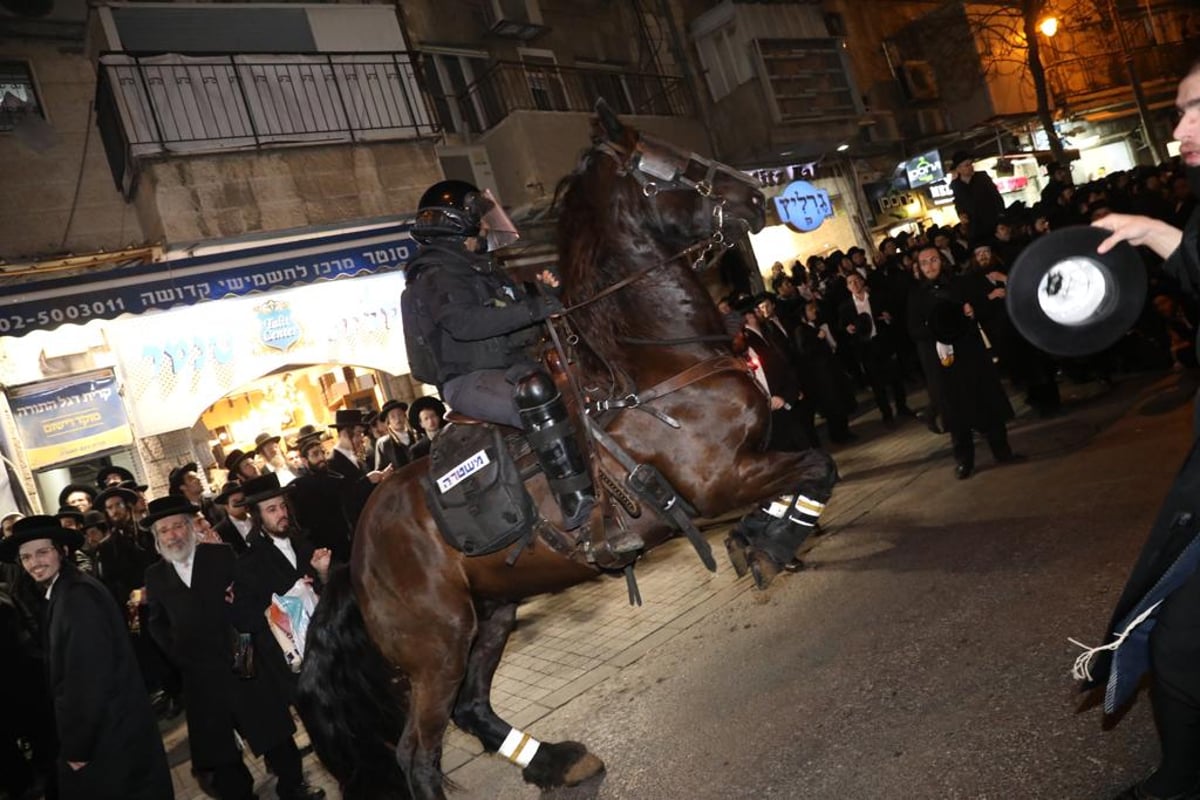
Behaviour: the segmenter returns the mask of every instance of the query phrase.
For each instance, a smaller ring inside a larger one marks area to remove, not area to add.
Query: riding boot
[[[576,440],[564,401],[549,377],[540,371],[526,376],[517,385],[516,402],[527,439],[532,447],[544,472],[561,511],[565,530],[575,530],[587,521],[596,502],[596,495],[588,466]]]

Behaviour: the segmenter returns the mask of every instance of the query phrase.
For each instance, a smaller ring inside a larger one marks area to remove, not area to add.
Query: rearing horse
[[[832,461],[821,452],[765,452],[770,415],[767,397],[732,351],[719,314],[692,270],[696,250],[764,226],[764,198],[753,182],[728,167],[682,152],[628,128],[601,104],[595,145],[560,188],[559,252],[566,316],[565,337],[575,345],[575,383],[587,398],[588,428],[599,431],[598,466],[610,476],[628,477],[630,463],[653,465],[698,515],[711,518],[789,492],[778,506],[786,518],[780,523],[758,511],[758,525],[742,524],[730,552],[740,574],[753,565],[761,584],[777,571],[811,528],[787,524],[789,518],[811,525],[831,493],[836,474]],[[543,788],[577,783],[603,770],[603,763],[576,742],[540,743],[498,718],[490,704],[490,686],[522,599],[593,579],[597,570],[538,540],[509,565],[506,551],[471,558],[447,546],[436,527],[419,480],[428,463],[421,459],[378,486],[360,517],[349,569],[336,572],[324,592],[309,631],[298,704],[317,753],[349,798],[443,798],[447,781],[440,767],[442,741],[449,721],[523,768],[524,779]],[[615,502],[608,515],[654,547],[679,533],[654,513],[628,514]],[[543,475],[528,484],[543,517],[556,520],[556,507]]]

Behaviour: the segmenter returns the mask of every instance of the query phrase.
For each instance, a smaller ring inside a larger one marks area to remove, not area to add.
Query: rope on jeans
[[[1069,637],[1067,641],[1085,650],[1076,659],[1072,669],[1072,677],[1077,680],[1093,680],[1090,668],[1093,657],[1101,651],[1118,649],[1131,632],[1139,625],[1151,616],[1163,601],[1159,600],[1136,617],[1119,633],[1113,641],[1101,646],[1091,647]]]

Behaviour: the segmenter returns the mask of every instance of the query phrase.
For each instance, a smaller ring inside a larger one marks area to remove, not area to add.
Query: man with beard
[[[282,685],[287,686],[289,702],[293,696],[295,676],[288,668],[281,650],[270,630],[264,615],[272,601],[272,594],[284,595],[305,583],[318,587],[326,580],[331,561],[331,551],[326,548],[314,548],[307,535],[296,526],[288,497],[296,483],[282,488],[276,475],[268,474],[244,483],[243,489],[254,527],[249,539],[250,551],[237,559],[234,589],[234,608],[238,630],[253,634],[258,666],[273,671]]]
[[[47,678],[53,694],[54,714],[60,741],[58,768],[58,796],[66,800],[164,800],[174,795],[161,738],[140,675],[121,612],[100,583],[76,570],[67,551],[82,541],[78,533],[62,528],[54,517],[35,515],[16,522],[12,536],[0,543],[0,560],[17,560],[46,596],[45,630]]]
[[[199,509],[180,496],[169,496],[153,501],[143,525],[150,529],[162,559],[146,571],[150,634],[182,673],[190,753],[195,770],[212,772],[212,785],[219,800],[246,800],[254,797],[252,776],[245,766],[236,740],[235,729],[278,778],[277,794],[283,800],[317,800],[325,793],[305,786],[300,754],[292,737],[296,729],[289,711],[284,687],[274,682],[271,671],[237,676],[233,671],[235,632],[231,623],[236,554],[226,545],[200,543],[196,523]]]
[[[230,480],[249,480],[259,475],[260,471],[254,461],[254,451],[247,452],[240,449],[234,449],[225,457],[224,467]]]
[[[942,253],[933,246],[918,251],[918,266],[923,278],[910,295],[908,313],[909,326],[929,382],[937,391],[945,424],[952,436],[957,478],[966,479],[972,475],[975,467],[974,430],[985,435],[997,463],[1010,462],[1022,458],[1012,451],[1007,438],[1006,423],[1012,416],[1012,410],[976,323],[976,309],[985,303],[991,285],[978,273],[950,277]]]
[[[362,411],[357,409],[345,409],[336,411],[334,427],[337,432],[337,439],[329,458],[329,470],[341,476],[343,480],[339,485],[341,492],[341,503],[350,531],[354,529],[360,514],[375,486],[393,472],[391,465],[381,470],[368,469],[362,455],[366,445],[366,420]]]
[[[801,379],[796,371],[790,343],[786,336],[774,322],[763,318],[762,310],[770,307],[770,300],[765,294],[755,298],[745,298],[739,305],[744,321],[743,334],[747,347],[752,353],[751,361],[756,378],[768,394],[771,413],[771,427],[767,449],[783,451],[800,451],[819,446],[813,418],[814,411],[811,403],[804,397]]]
[[[1161,762],[1153,774],[1121,793],[1120,799],[1194,797],[1200,790],[1200,570],[1173,571],[1174,587],[1147,617],[1152,628],[1146,641],[1145,635],[1118,639],[1124,643],[1117,654],[1127,666],[1148,669],[1152,678],[1150,699],[1161,747]],[[1152,587],[1160,584],[1176,560],[1196,536],[1196,522],[1200,517],[1200,438],[1194,433],[1191,449],[1154,523],[1143,550],[1118,601],[1108,629],[1110,642],[1116,639],[1118,626]],[[1193,297],[1200,296],[1200,211],[1194,211],[1183,230],[1155,218],[1112,213],[1093,224],[1113,233],[1098,248],[1102,254],[1121,241],[1147,247],[1166,260],[1162,266]],[[1200,195],[1200,61],[1196,61],[1178,87],[1176,105],[1179,121],[1174,132],[1192,191]],[[1085,689],[1107,684],[1112,665],[1113,651],[1103,650],[1093,665]]]
[[[255,437],[255,453],[263,462],[262,472],[273,472],[279,475],[281,485],[287,485],[297,477],[291,470],[280,446],[281,436],[264,432]]]
[[[322,432],[312,430],[299,438],[297,446],[305,461],[308,472],[289,485],[298,520],[311,534],[314,545],[331,551],[333,562],[346,563],[350,557],[352,529],[343,504],[345,478],[330,468],[322,442]]]
[[[104,513],[108,521],[110,532],[140,546],[149,544],[149,540],[142,541],[133,519],[133,508],[137,503],[139,498],[135,492],[117,485],[104,490],[95,498],[95,507]]]

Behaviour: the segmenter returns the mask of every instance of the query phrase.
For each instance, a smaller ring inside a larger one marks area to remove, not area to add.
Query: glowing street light
[[[845,152],[850,148],[849,144],[844,143],[837,146],[836,150],[839,152]]]
[[[1038,25],[1038,29],[1047,37],[1052,37],[1058,32],[1059,22],[1056,17],[1051,16],[1043,19]]]

